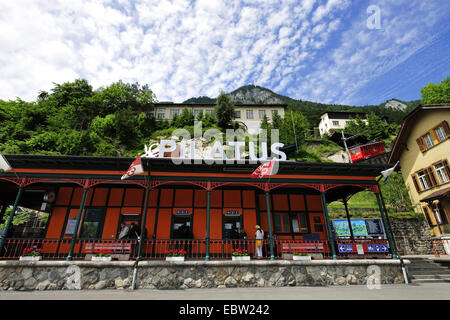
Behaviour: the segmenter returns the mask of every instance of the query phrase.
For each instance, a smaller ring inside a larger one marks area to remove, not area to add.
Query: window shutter
[[[442,123],[443,128],[446,135],[448,138],[450,135],[450,129],[448,124],[447,121],[444,120]]]
[[[441,162],[443,162],[444,168],[448,178],[450,179],[450,171],[449,164],[447,160],[448,159],[445,159]]]
[[[415,187],[417,192],[420,193],[421,191],[420,187],[419,186],[418,179],[417,181],[417,176],[416,174],[412,174],[411,176]]]
[[[436,178],[436,176],[434,174],[433,167],[431,166],[427,168],[426,167],[426,172],[429,179],[431,183],[430,182],[430,187],[434,187],[434,186],[438,185]]]
[[[432,183],[430,175],[428,171],[428,168],[425,168],[424,170],[423,168],[425,179],[428,185],[428,189],[429,189],[433,187],[433,183]]]
[[[418,145],[421,152],[423,152],[427,150],[427,148],[424,142],[423,137],[421,137],[416,140],[416,141]]]
[[[431,226],[437,226],[437,220],[432,209],[428,204],[427,206],[423,208],[426,210],[428,215],[431,222]]]
[[[434,129],[429,132],[433,141],[434,145],[436,145],[440,143],[440,142]]]
[[[428,207],[422,207],[424,214],[424,215],[429,226],[432,227],[433,225],[433,223],[429,214],[429,212],[427,208]]]

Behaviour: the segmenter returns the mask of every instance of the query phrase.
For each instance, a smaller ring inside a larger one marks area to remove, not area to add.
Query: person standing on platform
[[[129,233],[129,229],[130,229],[129,225],[128,225],[123,222],[121,224],[121,230],[118,237],[119,240],[124,240],[128,234]]]
[[[139,237],[139,231],[135,223],[133,222],[131,225],[129,232],[128,237],[131,241],[131,258],[134,259],[136,258],[136,248],[137,248],[136,244],[137,240]]]
[[[255,228],[256,228],[255,237],[255,252],[257,260],[262,258],[262,249],[264,237],[264,232],[259,225],[256,225]]]

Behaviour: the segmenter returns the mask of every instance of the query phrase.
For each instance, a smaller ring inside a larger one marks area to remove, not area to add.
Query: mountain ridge
[[[311,124],[317,124],[320,119],[320,115],[325,112],[336,111],[361,111],[369,113],[373,112],[379,116],[387,117],[390,122],[400,123],[404,116],[420,104],[421,100],[405,101],[394,98],[388,100],[378,105],[353,106],[338,104],[332,104],[295,99],[278,94],[267,88],[251,84],[237,88],[229,93],[227,93],[236,105],[243,104],[286,104],[290,110],[298,111],[303,113]],[[214,104],[217,99],[204,96],[199,97],[193,97],[184,101],[183,103],[191,104],[202,103],[209,103]],[[401,108],[395,107],[400,104]],[[393,101],[397,102],[394,105]]]

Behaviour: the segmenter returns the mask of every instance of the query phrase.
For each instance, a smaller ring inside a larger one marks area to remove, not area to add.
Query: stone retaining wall
[[[434,254],[431,235],[427,224],[424,219],[390,219],[392,231],[396,244],[396,246],[400,254],[409,255],[425,255]]]
[[[375,285],[383,284],[404,283],[401,267],[398,260],[347,260],[343,261],[327,260],[314,260],[310,262],[298,261],[280,260],[278,261],[255,261],[243,262],[221,261],[189,261],[181,262],[145,261],[140,263],[137,275],[136,288],[167,289],[200,288],[253,287],[294,286],[360,285],[370,284]],[[96,289],[124,289],[131,288],[133,273],[133,263],[126,261],[100,262],[82,261],[44,261],[34,262],[12,261],[0,261],[0,290],[73,290]]]

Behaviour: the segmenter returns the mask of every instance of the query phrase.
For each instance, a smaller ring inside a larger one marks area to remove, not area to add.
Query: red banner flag
[[[132,176],[137,174],[144,173],[144,171],[141,163],[141,159],[138,155],[127,171],[121,178],[121,180],[127,179],[128,178]]]
[[[275,164],[274,163],[275,160],[271,160],[270,162],[267,162],[261,165],[252,173],[251,177],[254,178],[264,178],[269,176],[272,175],[273,169]]]

